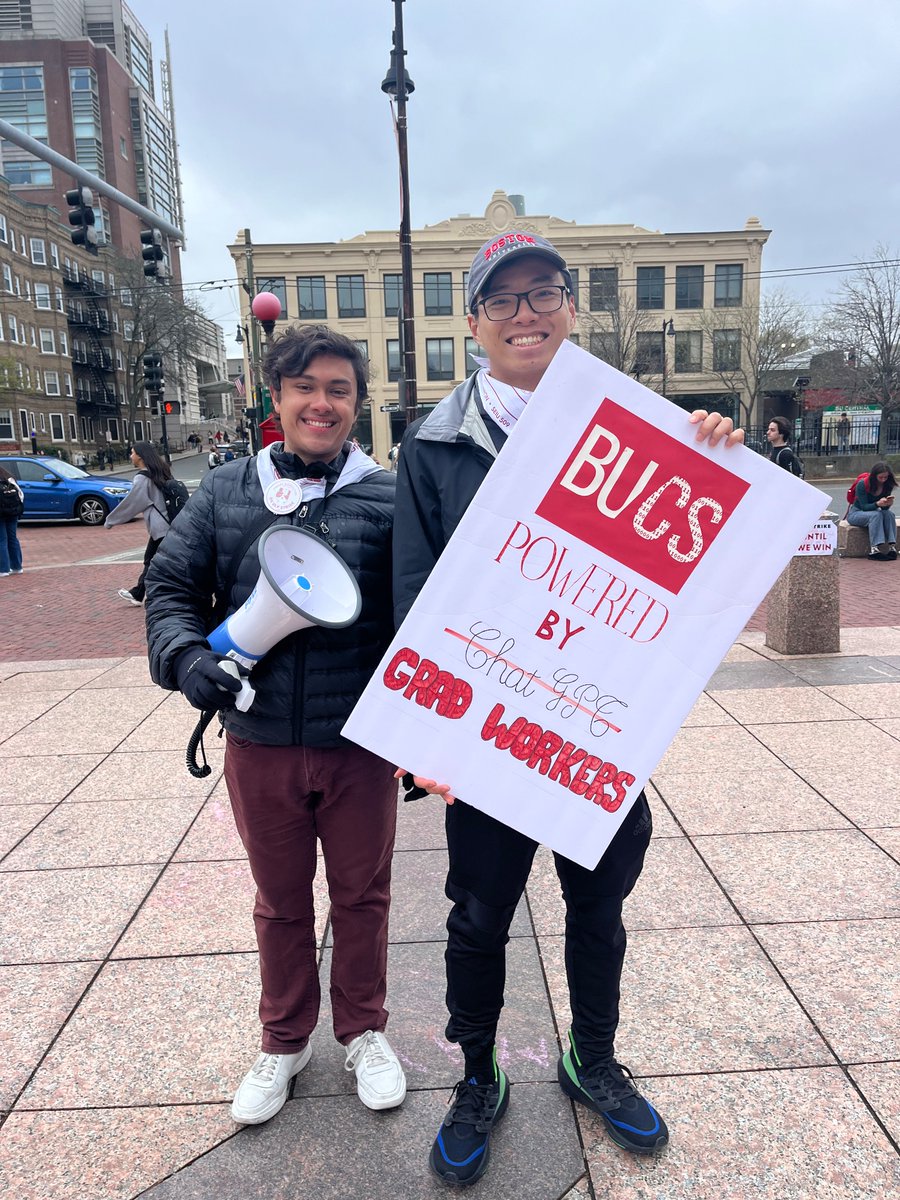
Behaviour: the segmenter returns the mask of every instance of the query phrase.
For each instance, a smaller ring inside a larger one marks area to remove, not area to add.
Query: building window
[[[18,325],[17,318],[10,313],[7,318],[10,338],[11,342],[18,343]]]
[[[50,424],[51,440],[55,442],[61,442],[65,440],[64,433],[64,428],[63,415],[59,413],[50,413]]]
[[[133,300],[131,288],[122,287],[120,294],[120,304],[127,306],[133,306]]]
[[[471,337],[465,337],[465,369],[467,374],[473,371],[480,369],[479,364],[475,361],[475,357],[485,358],[483,349],[475,339]]]
[[[105,178],[105,168],[102,138],[99,91],[96,73],[92,67],[70,67],[69,72],[70,94],[75,145],[75,161],[81,166],[101,178]]]
[[[36,308],[44,310],[50,310],[51,306],[50,285],[38,282],[34,286],[34,300]]]
[[[635,371],[640,374],[656,374],[662,372],[663,356],[663,334],[655,332],[639,332],[636,336],[636,352]]]
[[[59,338],[60,354],[65,357],[68,357],[69,353],[68,342],[68,337],[66,332],[61,330],[59,333]]]
[[[589,349],[591,354],[617,368],[619,364],[619,344],[617,334],[613,331],[603,331],[591,330],[589,336]]]
[[[12,271],[8,263],[2,263],[3,286],[5,291],[11,294],[14,292]]]
[[[60,265],[58,246],[54,243],[50,241],[50,252],[51,264],[55,269],[59,269]]]
[[[368,344],[368,339],[354,339],[355,344],[359,350],[364,360],[368,362],[369,357]]]
[[[741,307],[742,301],[743,266],[739,264],[716,264],[715,269],[715,290],[714,303],[716,307]]]
[[[14,430],[13,423],[13,414],[11,409],[0,409],[0,441],[14,441],[13,434]]]
[[[123,321],[123,336],[126,342],[132,342],[134,337],[134,321]]]
[[[698,331],[676,331],[675,336],[674,359],[674,369],[676,373],[693,373],[702,371],[702,333]]]
[[[42,353],[49,354],[55,354],[56,351],[54,329],[40,328],[40,348]]]
[[[325,276],[305,276],[297,278],[299,314],[301,320],[317,319],[322,320],[327,319]]]
[[[46,252],[46,248],[44,240],[39,238],[30,238],[31,261],[37,265],[47,265]]]
[[[7,244],[8,240],[6,216],[0,213],[0,242]]]
[[[46,144],[48,139],[48,132],[43,70],[42,66],[2,66],[0,70],[0,116],[23,132]],[[0,160],[3,164],[3,173],[11,185],[52,186],[51,166],[6,139],[0,141]]]
[[[454,379],[454,350],[452,338],[426,338],[426,347],[427,379],[433,381],[447,381]]]
[[[59,287],[55,287],[55,302],[57,311],[62,312],[64,311],[64,307],[63,290]]]
[[[703,307],[704,266],[699,265],[676,266],[675,293],[675,305],[677,309],[694,309]]]
[[[453,310],[452,299],[452,277],[450,272],[432,273],[425,272],[424,276],[425,316],[446,315],[452,315]]]
[[[45,371],[44,375],[45,385],[45,391],[47,395],[56,396],[60,395],[60,388],[59,373],[56,371]]]
[[[364,279],[363,275],[338,275],[336,279],[338,304],[338,314],[340,318],[357,318],[366,316]]]
[[[401,365],[400,344],[399,339],[389,339],[386,341],[387,363],[387,376],[388,382],[394,382],[400,379],[401,373]]]
[[[283,320],[287,319],[286,288],[286,282],[284,277],[272,277],[268,278],[257,278],[256,282],[257,290],[270,292],[279,299],[281,306],[280,316],[276,319]]]
[[[591,311],[616,311],[618,307],[618,267],[605,267],[603,268],[590,268],[589,281],[589,303]]]
[[[575,305],[576,311],[580,307],[579,286],[579,273],[578,269],[571,269],[570,267],[569,272],[572,282],[572,295]]]
[[[731,371],[740,369],[741,354],[740,329],[724,329],[713,331],[713,370],[720,371]]]
[[[115,352],[116,371],[124,371],[124,361],[122,353],[120,349],[116,347]]]
[[[0,314],[0,342],[4,341],[2,314]]]
[[[402,274],[383,274],[384,317],[397,317],[400,311],[402,303]]]
[[[73,442],[77,442],[78,438],[76,416],[70,412],[68,415],[69,433],[69,439]],[[71,395],[71,390],[66,394]]]
[[[64,375],[64,387],[65,395],[70,397],[73,396],[73,383],[71,374],[67,372]],[[74,426],[72,436],[75,440]],[[71,421],[75,419],[70,417]]]
[[[119,140],[120,150],[120,154],[122,158],[126,160],[128,159],[127,146],[127,142],[125,137],[120,135]]]
[[[636,273],[637,284],[636,299],[636,305],[638,310],[656,310],[664,308],[665,267],[653,267],[638,267]]]

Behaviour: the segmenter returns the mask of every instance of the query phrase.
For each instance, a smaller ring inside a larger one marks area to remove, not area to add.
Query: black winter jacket
[[[392,637],[390,590],[391,568],[391,534],[395,478],[390,472],[380,471],[310,504],[307,516],[272,517],[272,524],[327,525],[327,538],[358,580],[363,605],[358,621],[344,630],[304,629],[277,643],[252,671],[251,682],[258,695],[247,714],[228,709],[223,716],[228,732],[258,744],[333,747],[343,743],[339,733]],[[222,465],[208,474],[168,532],[148,571],[146,609],[150,671],[155,683],[176,691],[175,662],[184,649],[205,644],[206,633],[241,605],[253,589],[260,572],[256,541],[249,547],[242,560],[225,607],[210,624],[210,597],[222,591],[230,563],[246,530],[266,514],[254,457]]]
[[[394,532],[394,618],[399,627],[496,458],[506,436],[478,408],[474,373],[438,404],[430,414],[409,426],[402,441],[397,474],[397,505]]]

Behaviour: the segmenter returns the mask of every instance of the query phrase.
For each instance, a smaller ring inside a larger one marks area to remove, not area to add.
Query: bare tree
[[[704,372],[713,376],[728,391],[739,397],[741,424],[750,424],[756,412],[759,398],[771,373],[783,367],[799,353],[809,348],[811,342],[803,307],[800,302],[781,289],[766,293],[758,306],[748,304],[738,308],[714,308],[694,311],[689,325],[679,319],[679,331],[699,331],[705,340]]]
[[[127,410],[127,428],[131,430],[144,397],[144,384],[142,360],[145,354],[157,354],[163,359],[167,381],[177,377],[183,383],[185,360],[202,339],[200,320],[205,314],[195,301],[185,301],[177,284],[169,282],[160,283],[144,276],[142,259],[117,256],[114,265],[116,274],[122,325],[121,333],[125,363],[125,399]]]
[[[825,312],[820,333],[823,345],[844,350],[853,371],[852,399],[880,406],[884,417],[900,409],[900,260],[886,245],[877,245],[871,260],[862,264],[841,286],[834,301]],[[881,420],[881,440],[886,439],[888,422]]]

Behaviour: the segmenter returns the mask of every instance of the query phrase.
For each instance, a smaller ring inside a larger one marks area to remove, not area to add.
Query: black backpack
[[[185,485],[182,481],[173,478],[166,481],[160,489],[164,498],[165,508],[164,515],[170,526],[178,514],[185,506],[189,498],[189,493]]]
[[[780,449],[775,461],[779,466],[783,465],[781,461],[781,454],[787,448],[791,454],[791,461],[787,469],[794,475],[805,480],[805,466],[802,459],[787,446],[785,446]]]
[[[24,507],[19,491],[16,486],[11,480],[3,478],[0,482],[0,516],[6,518],[21,517]]]

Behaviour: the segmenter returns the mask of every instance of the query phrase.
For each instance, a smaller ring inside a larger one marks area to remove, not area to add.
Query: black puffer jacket
[[[271,524],[327,524],[327,539],[352,571],[360,587],[363,605],[359,619],[345,630],[304,629],[279,642],[253,670],[251,681],[258,694],[249,712],[226,711],[225,724],[230,733],[260,744],[328,747],[343,744],[339,732],[390,641],[392,633],[390,592],[394,475],[380,471],[312,503],[305,520],[297,516],[273,518]],[[205,643],[211,595],[222,592],[230,563],[246,530],[266,514],[254,457],[225,464],[208,474],[172,526],[148,571],[146,610],[150,672],[156,684],[177,691],[175,664],[182,650]],[[260,571],[255,541],[244,555],[226,605],[214,625],[241,606],[254,587]]]
[[[403,621],[495,459],[506,437],[497,426],[481,413],[476,402],[475,373],[442,400],[428,416],[410,425],[403,437],[397,470],[397,509],[394,532],[394,614],[397,627]]]

